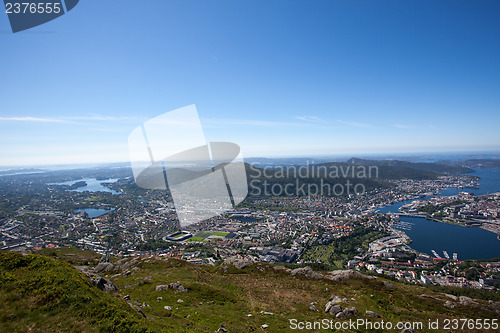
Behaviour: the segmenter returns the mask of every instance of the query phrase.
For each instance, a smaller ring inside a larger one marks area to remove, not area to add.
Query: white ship
[[[443,251],[443,253],[446,259],[450,259],[450,257],[447,251]]]
[[[436,258],[441,259],[441,258],[435,250],[433,250],[431,251]]]

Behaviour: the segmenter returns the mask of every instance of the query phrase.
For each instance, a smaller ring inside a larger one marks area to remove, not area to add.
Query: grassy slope
[[[17,253],[0,251],[0,332],[24,332],[28,331],[37,332],[90,332],[95,331],[142,332],[147,331],[138,314],[131,310],[125,302],[109,293],[104,292],[91,285],[88,278],[67,263],[38,255],[30,255],[24,256]]]
[[[322,279],[318,280],[299,276],[292,277],[285,271],[276,271],[271,264],[259,264],[240,270],[233,267],[194,266],[181,260],[152,258],[129,259],[131,266],[101,274],[109,277],[116,284],[122,295],[128,294],[132,300],[150,305],[142,308],[148,319],[141,318],[119,298],[90,286],[85,277],[67,263],[40,256],[21,256],[17,254],[2,252],[0,259],[0,332],[26,331],[29,326],[35,331],[94,331],[93,326],[98,325],[102,331],[108,331],[116,324],[116,330],[131,331],[149,328],[153,331],[187,331],[214,332],[223,322],[229,332],[262,331],[261,324],[269,324],[269,332],[291,331],[288,327],[288,319],[294,318],[305,321],[333,318],[322,311],[329,297],[333,294],[355,300],[349,302],[348,306],[355,306],[359,312],[356,318],[366,318],[364,310],[371,310],[380,314],[385,321],[422,321],[427,323],[428,319],[461,318],[495,318],[497,314],[476,308],[460,306],[450,310],[436,300],[419,298],[420,294],[436,294],[423,287],[395,283],[397,289],[391,289],[383,285],[380,280],[351,279],[344,282],[335,282]],[[172,290],[155,291],[156,285],[172,283],[178,281],[191,290],[185,293],[176,293]],[[310,302],[317,302],[318,313],[309,310]],[[263,315],[260,311],[269,311],[275,315]],[[165,306],[171,306],[173,311],[165,310]]]

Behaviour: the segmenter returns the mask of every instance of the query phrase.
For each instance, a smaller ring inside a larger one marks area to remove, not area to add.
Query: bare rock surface
[[[299,275],[303,275],[306,277],[318,279],[320,279],[324,278],[323,274],[318,273],[313,271],[311,267],[307,266],[305,267],[297,268],[291,271],[290,275],[293,276]]]
[[[369,276],[367,276],[357,271],[351,270],[335,270],[337,271],[332,271],[327,275],[324,277],[326,278],[333,281],[337,281],[354,278],[373,279],[375,279],[375,277]]]
[[[366,310],[365,313],[367,316],[375,318],[381,318],[381,317],[378,313],[368,310]]]
[[[238,269],[240,269],[240,270],[250,266],[254,264],[254,263],[255,262],[250,259],[244,259],[233,257],[226,259],[224,263],[227,265],[232,265]]]

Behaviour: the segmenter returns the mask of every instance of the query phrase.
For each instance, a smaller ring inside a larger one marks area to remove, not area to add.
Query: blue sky
[[[500,150],[500,2],[496,1],[229,1],[125,1],[83,0],[67,15],[36,28],[12,34],[6,14],[0,15],[0,37],[2,48],[0,55],[0,165],[40,164],[127,161],[127,140],[129,133],[144,121],[176,108],[196,103],[207,140],[236,142],[240,145],[244,156],[285,156],[341,154]]]

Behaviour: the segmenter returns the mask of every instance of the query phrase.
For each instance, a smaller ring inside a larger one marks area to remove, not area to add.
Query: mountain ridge
[[[311,322],[327,319],[336,322],[350,319],[420,322],[450,318],[496,318],[500,310],[500,303],[442,294],[420,286],[407,285],[377,277],[370,277],[355,271],[316,272],[306,267],[294,269],[242,259],[234,259],[221,266],[194,265],[179,259],[149,256],[145,257],[113,258],[109,264],[101,264],[97,270],[87,267],[93,272],[113,281],[119,292],[101,291],[91,283],[88,277],[74,268],[70,263],[97,266],[99,256],[72,249],[53,249],[44,252],[55,257],[0,251],[0,330],[23,332],[29,327],[33,332],[62,331],[170,332],[226,330],[230,332],[243,332],[267,330],[271,332],[291,332],[290,321]],[[334,305],[340,307],[347,319],[337,319],[338,308],[331,310]]]

